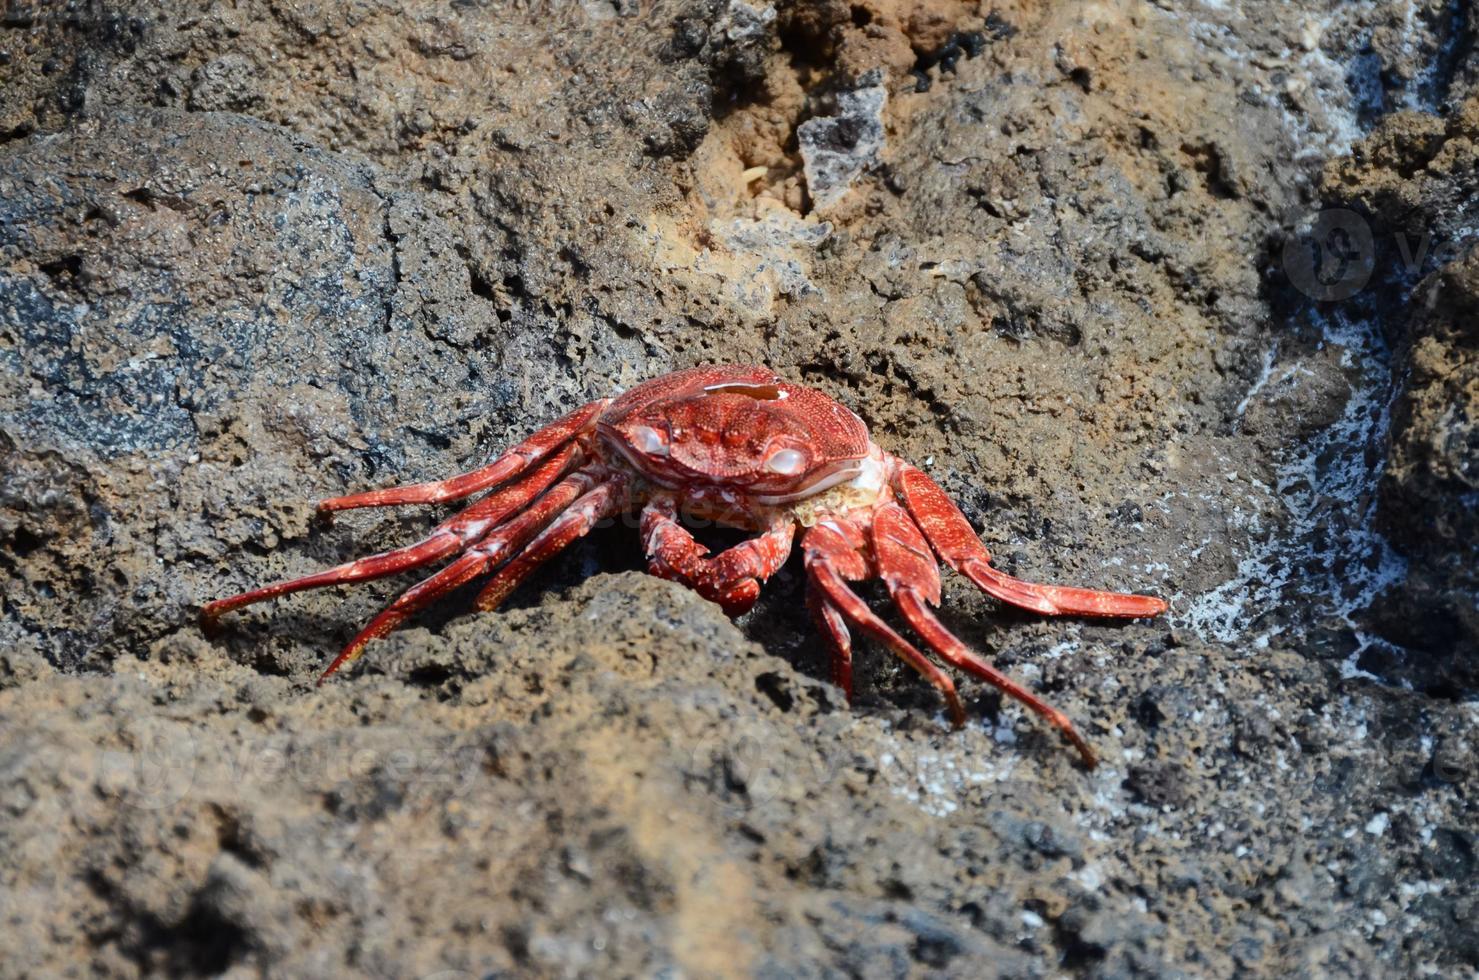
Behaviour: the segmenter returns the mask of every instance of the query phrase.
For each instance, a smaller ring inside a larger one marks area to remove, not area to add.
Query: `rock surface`
[[[1379,487],[1379,521],[1412,560],[1403,599],[1384,608],[1384,630],[1403,646],[1430,652],[1411,672],[1419,684],[1450,695],[1479,688],[1479,664],[1471,653],[1479,647],[1479,411],[1479,195],[1475,195],[1475,175],[1479,170],[1479,97],[1459,104],[1447,118],[1404,112],[1388,118],[1345,158],[1329,165],[1323,182],[1328,200],[1343,202],[1373,224],[1384,247],[1383,265],[1395,281],[1388,292],[1403,305],[1383,315],[1394,354],[1394,369],[1401,382],[1392,411],[1390,447]]]
[[[1454,974],[1479,968],[1476,910],[1475,419],[1474,27],[1445,3],[1155,5],[832,3],[219,5],[207,13],[170,1],[104,8],[12,5],[0,32],[0,975],[982,975]],[[924,466],[957,498],[1007,572],[1168,595],[1167,620],[1116,626],[1011,615],[951,580],[944,617],[963,637],[1075,718],[1105,759],[1094,773],[990,687],[962,682],[972,722],[951,734],[929,687],[879,649],[860,649],[855,706],[834,690],[792,566],[738,624],[695,596],[644,575],[636,532],[620,524],[582,541],[493,616],[469,617],[455,600],[373,649],[352,672],[316,690],[315,674],[394,586],[305,594],[233,616],[211,637],[194,620],[202,601],[413,539],[430,518],[415,509],[314,521],[313,499],[463,470],[568,408],[671,369],[712,361],[763,362],[859,411],[880,443]],[[1404,263],[1395,232],[1428,232],[1435,246]],[[823,195],[812,147],[841,154]],[[849,105],[878,90],[852,130]]]

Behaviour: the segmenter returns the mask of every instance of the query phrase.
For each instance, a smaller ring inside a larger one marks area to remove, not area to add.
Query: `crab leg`
[[[474,606],[480,611],[495,610],[510,593],[541,565],[588,532],[601,520],[619,512],[624,505],[623,497],[626,481],[621,475],[614,475],[576,501],[494,576],[475,599]]]
[[[341,667],[359,657],[369,642],[387,635],[412,615],[445,594],[482,575],[508,557],[510,552],[524,545],[550,521],[584,495],[596,481],[590,473],[577,471],[555,485],[531,507],[513,519],[493,530],[450,564],[402,593],[349,642],[319,678],[319,685]]]
[[[742,542],[711,558],[706,548],[678,521],[676,505],[671,496],[663,495],[651,499],[642,511],[641,528],[652,575],[683,583],[706,598],[721,605],[727,615],[734,617],[748,611],[759,596],[760,584],[776,572],[788,559],[794,535],[794,523],[788,519],[778,522],[758,536]]]
[[[868,578],[871,571],[859,550],[864,544],[863,536],[857,528],[846,521],[823,521],[808,530],[802,540],[805,563],[811,582],[821,593],[823,601],[834,607],[837,613],[889,648],[938,689],[945,700],[954,726],[958,728],[964,724],[965,715],[953,683],[947,675],[875,614],[859,596],[847,586],[846,581]],[[849,651],[838,645],[839,637],[829,629],[828,634],[834,645],[834,657],[850,659]]]
[[[1087,767],[1094,768],[1097,762],[1094,752],[1065,715],[987,663],[945,628],[928,609],[930,605],[938,605],[940,600],[940,571],[922,534],[901,506],[889,502],[875,511],[872,529],[874,557],[879,573],[904,618],[930,648],[949,663],[989,683],[1044,717],[1061,731],[1076,747]]]
[[[596,419],[609,403],[609,398],[589,403],[535,433],[488,465],[473,471],[442,480],[389,488],[322,500],[318,510],[326,512],[365,507],[411,504],[434,504],[463,499],[512,478],[591,427]]]
[[[1036,583],[1016,579],[990,566],[990,555],[964,516],[940,487],[921,471],[906,462],[895,460],[897,489],[914,521],[934,550],[946,564],[967,577],[983,591],[1007,603],[1048,615],[1079,615],[1110,618],[1135,618],[1156,616],[1166,611],[1167,604],[1160,598]]]
[[[438,526],[431,534],[416,544],[354,560],[308,576],[274,584],[209,603],[203,609],[201,615],[204,623],[212,624],[229,611],[251,604],[303,590],[376,579],[429,564],[454,553],[482,536],[547,489],[566,471],[579,452],[579,446],[569,445],[519,481],[499,489]]]
[[[853,702],[852,654],[851,636],[843,615],[825,596],[819,587],[809,582],[806,591],[807,604],[816,623],[828,640],[831,653],[832,681],[843,691],[849,705]]]

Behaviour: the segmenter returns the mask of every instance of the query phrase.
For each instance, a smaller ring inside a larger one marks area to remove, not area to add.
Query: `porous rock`
[[[1300,214],[1387,188],[1415,214],[1474,199],[1457,165],[1475,65],[1448,4],[1005,5],[989,12],[941,2],[586,4],[177,4],[11,5],[0,27],[0,972],[15,975],[1062,975],[1398,974],[1471,971],[1475,772],[1471,674],[1427,684],[1419,656],[1372,661],[1373,604],[1332,605],[1332,581],[1367,581],[1342,524],[1375,494],[1411,579],[1370,579],[1452,611],[1473,569],[1462,556],[1472,260],[1453,254],[1420,272],[1431,307],[1398,316],[1414,284],[1383,275],[1337,310],[1298,293],[1275,266]],[[956,497],[1004,569],[1022,576],[1167,594],[1167,620],[1115,626],[1006,613],[950,578],[943,616],[967,641],[1074,718],[1104,759],[1087,773],[1054,734],[985,685],[961,678],[969,723],[949,732],[933,690],[879,649],[859,643],[855,705],[835,690],[793,565],[737,624],[691,593],[643,574],[636,529],[621,521],[574,546],[495,615],[469,616],[456,596],[317,689],[323,663],[404,581],[300,595],[238,613],[208,636],[194,618],[204,600],[415,539],[436,517],[415,509],[314,520],[314,498],[466,470],[558,413],[680,366],[757,361],[836,396]],[[1382,427],[1357,447],[1328,441],[1397,379],[1389,469],[1345,465],[1387,454]],[[1395,339],[1398,370],[1367,370],[1349,323]],[[1321,182],[1321,167],[1348,158],[1359,173],[1348,194]],[[820,133],[847,165],[818,180]],[[1404,103],[1418,110],[1364,142],[1362,133]],[[1333,458],[1351,493],[1322,500]],[[823,188],[848,188],[828,215],[816,214]],[[857,117],[862,140],[827,127]]]

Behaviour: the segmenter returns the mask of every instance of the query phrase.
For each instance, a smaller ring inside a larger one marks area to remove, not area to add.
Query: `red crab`
[[[872,577],[882,579],[905,621],[935,655],[1022,702],[1058,727],[1092,768],[1096,756],[1066,717],[984,661],[945,628],[930,611],[942,597],[938,558],[1000,601],[1048,615],[1147,618],[1167,609],[1161,599],[1026,582],[1000,572],[962,513],[926,474],[873,444],[862,420],[836,401],[757,366],[707,366],[651,379],[616,398],[593,401],[539,431],[487,466],[449,479],[334,498],[319,503],[320,511],[407,504],[438,504],[492,491],[443,523],[417,544],[349,562],[326,571],[211,602],[202,611],[208,624],[235,608],[296,591],[384,577],[458,555],[439,571],[402,593],[346,646],[320,677],[320,682],[437,597],[493,571],[474,604],[480,610],[494,610],[533,570],[605,519],[640,506],[640,526],[652,574],[685,584],[735,616],[754,605],[762,583],[785,563],[799,527],[811,609],[831,646],[833,680],[852,698],[850,626],[881,642],[939,689],[958,728],[965,716],[951,678],[867,606],[847,583]],[[713,556],[679,521],[679,513],[758,533]]]

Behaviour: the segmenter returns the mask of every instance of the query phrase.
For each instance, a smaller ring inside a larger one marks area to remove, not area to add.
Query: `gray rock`
[[[816,209],[823,212],[838,202],[864,173],[878,164],[885,142],[883,115],[887,102],[887,90],[880,84],[838,93],[834,113],[809,119],[797,126],[796,134],[803,162],[808,193]]]

